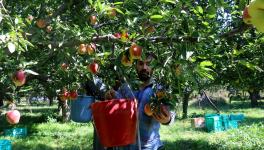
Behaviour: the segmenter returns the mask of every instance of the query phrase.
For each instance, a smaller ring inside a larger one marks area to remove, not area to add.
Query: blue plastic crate
[[[220,115],[206,115],[205,120],[205,125],[208,132],[216,132],[223,131],[222,120]]]
[[[26,137],[27,135],[27,128],[23,127],[25,128],[18,128],[6,129],[4,130],[4,134],[5,136],[20,137]]]
[[[230,114],[230,120],[241,121],[243,121],[245,118],[244,114]]]
[[[11,150],[12,148],[11,141],[10,140],[0,139],[0,150]]]
[[[238,128],[238,122],[235,120],[230,120],[228,124],[228,129],[234,129]]]

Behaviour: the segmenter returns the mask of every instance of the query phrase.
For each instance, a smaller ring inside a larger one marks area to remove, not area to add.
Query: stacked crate
[[[217,132],[226,130],[236,128],[238,128],[238,122],[243,120],[244,119],[244,115],[242,114],[234,115],[236,114],[225,115],[227,114],[206,114],[205,117],[205,126],[208,132]]]

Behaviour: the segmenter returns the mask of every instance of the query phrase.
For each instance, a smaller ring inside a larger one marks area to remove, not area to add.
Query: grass
[[[239,128],[216,133],[208,133],[203,130],[195,129],[191,127],[190,119],[178,120],[171,126],[161,126],[161,138],[164,142],[165,146],[167,150],[207,150],[211,149],[228,150],[250,150],[248,149],[257,150],[261,150],[264,146],[264,108],[249,108],[249,102],[235,102],[230,106],[224,105],[219,108],[225,113],[244,113],[246,119],[239,124]],[[22,113],[21,122],[15,127],[27,127],[29,132],[27,137],[23,138],[19,138],[4,136],[0,136],[0,139],[8,139],[12,141],[12,146],[13,150],[51,150],[55,149],[72,150],[91,150],[92,148],[93,127],[91,123],[76,123],[72,122],[66,123],[61,123],[57,122],[56,107],[38,106],[31,107],[23,105],[24,106],[18,106]],[[189,116],[202,115],[205,113],[211,113],[214,111],[207,108],[203,109],[193,106],[189,108]],[[7,124],[3,115],[0,118],[0,132],[6,129],[14,127]]]

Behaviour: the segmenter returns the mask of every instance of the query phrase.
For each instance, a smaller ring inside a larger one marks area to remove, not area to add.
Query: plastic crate
[[[20,137],[26,137],[27,135],[27,128],[23,127],[25,128],[18,128],[6,129],[4,130],[4,134],[5,136]]]
[[[10,140],[0,139],[0,150],[11,150],[12,148],[11,141]]]
[[[223,130],[225,130],[229,129],[229,125],[230,119],[229,115],[222,114],[220,115],[221,119],[223,128]]]
[[[205,125],[208,132],[216,132],[223,131],[222,120],[220,115],[206,115],[205,120]]]
[[[234,120],[230,120],[228,124],[228,129],[234,129],[238,128],[238,122]]]
[[[191,122],[191,126],[194,128],[204,128],[205,126],[205,119],[203,117],[199,117],[197,118],[192,118]]]
[[[240,121],[244,120],[245,117],[244,114],[230,114],[230,120]]]

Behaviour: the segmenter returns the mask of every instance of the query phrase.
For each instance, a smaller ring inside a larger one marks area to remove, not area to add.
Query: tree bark
[[[258,105],[258,99],[260,99],[260,90],[257,90],[255,89],[251,91],[247,91],[249,92],[249,97],[251,101],[251,107],[257,107]]]
[[[182,118],[185,119],[187,118],[188,110],[188,105],[190,94],[193,92],[184,92],[183,101],[183,114]]]

